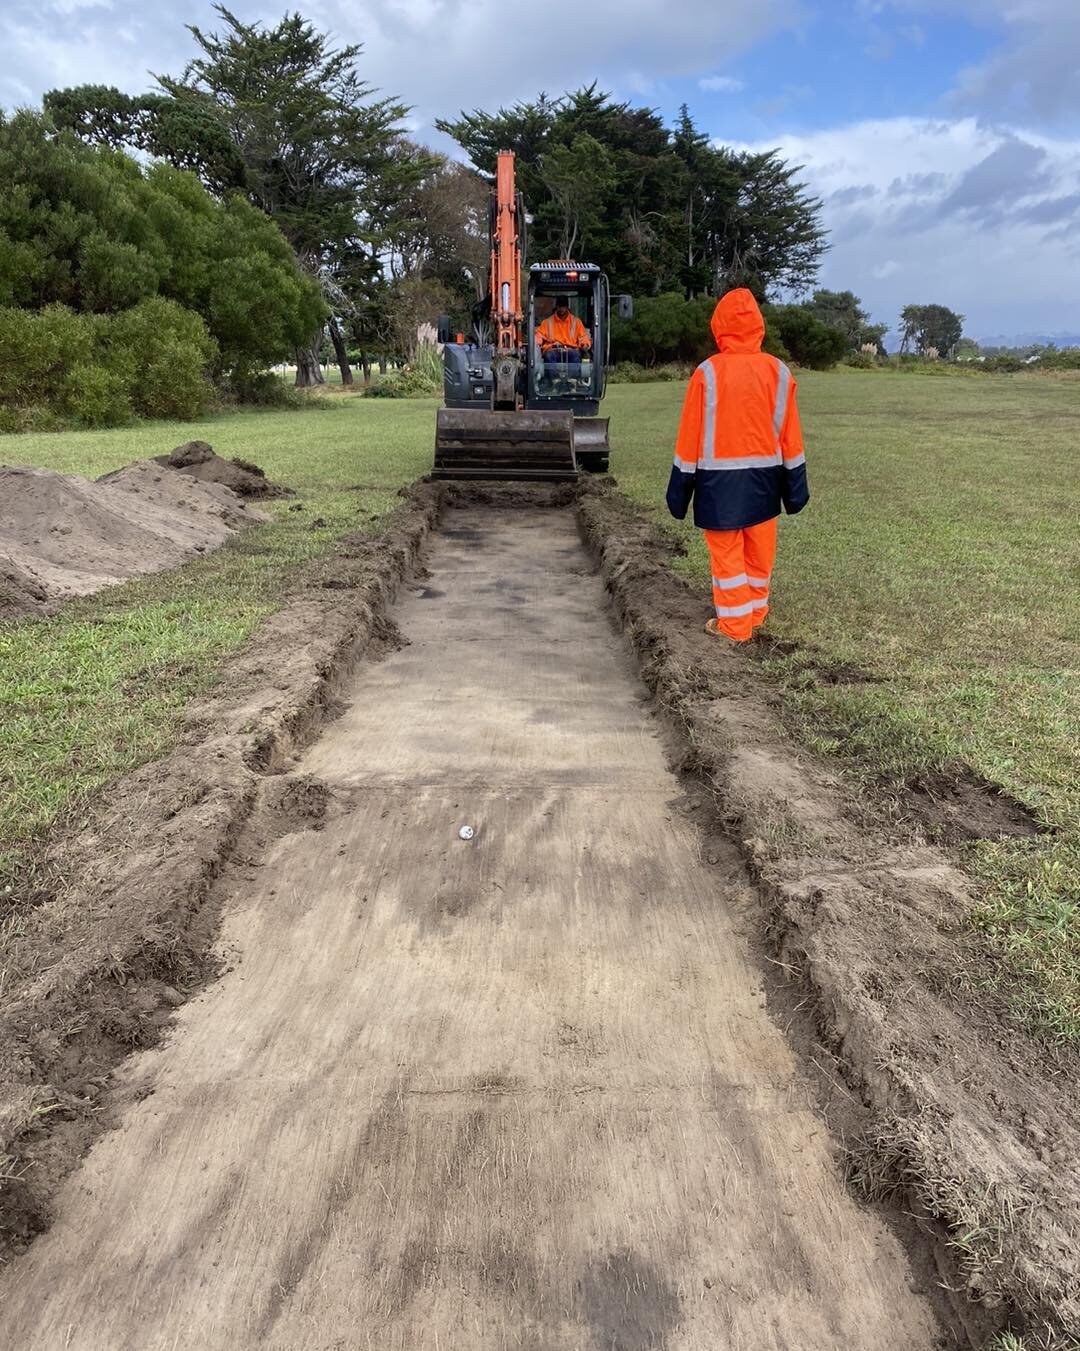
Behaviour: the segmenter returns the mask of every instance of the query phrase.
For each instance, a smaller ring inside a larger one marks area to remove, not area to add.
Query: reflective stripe
[[[745,616],[752,613],[755,606],[755,602],[748,602],[744,604],[736,606],[715,606],[717,616],[723,618],[732,618]]]
[[[755,609],[767,608],[768,604],[768,599],[755,599],[752,603],[752,608]]]
[[[780,437],[786,415],[792,377],[789,370],[782,361],[778,361],[779,380],[776,397],[773,422],[776,438]]]
[[[793,469],[805,464],[805,454],[801,453],[791,459],[784,460],[784,464],[787,469]]]
[[[698,369],[702,371],[705,384],[705,405],[702,456],[707,467],[714,467],[717,456],[716,438],[717,390],[716,373],[712,358],[702,363]]]
[[[712,577],[712,583],[713,587],[719,590],[729,590],[748,583],[749,580],[745,572],[736,576],[728,578],[722,578]]]
[[[696,472],[697,463],[682,459],[676,454],[674,457],[674,465],[684,473],[688,473],[692,474]]]
[[[783,464],[781,452],[777,450],[774,454],[753,456],[724,458],[716,458],[701,467],[711,470],[722,471],[750,469],[764,469],[776,467]]]
[[[757,587],[768,587],[770,578],[766,577],[760,578],[748,575],[746,579],[749,585]]]

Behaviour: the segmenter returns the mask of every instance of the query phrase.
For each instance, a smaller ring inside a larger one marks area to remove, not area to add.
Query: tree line
[[[638,296],[638,319],[617,333],[625,355],[654,360],[688,348],[686,333],[716,294],[746,284],[762,301],[811,288],[828,244],[819,202],[777,152],[743,152],[712,144],[684,106],[672,128],[655,111],[615,100],[595,86],[490,112],[475,110],[436,123],[459,146],[467,164],[417,144],[405,132],[406,104],[372,89],[359,75],[360,47],[340,46],[297,13],[273,25],[246,23],[219,4],[217,32],[189,27],[197,54],[178,75],[158,74],[155,88],[137,96],[94,85],[52,91],[41,110],[0,118],[0,169],[10,190],[0,205],[0,332],[20,355],[0,383],[4,404],[50,405],[86,420],[112,420],[130,411],[166,413],[166,381],[148,371],[150,361],[183,373],[168,408],[196,407],[216,388],[255,398],[272,387],[261,376],[275,361],[294,359],[300,386],[322,382],[322,343],[329,338],[345,384],[379,358],[413,356],[418,325],[443,311],[456,315],[464,328],[487,286],[488,186],[499,148],[517,151],[519,180],[531,214],[530,257],[585,256],[607,270],[615,288]],[[850,292],[818,292],[801,305],[775,305],[771,321],[787,351],[818,362],[881,337]],[[137,354],[121,351],[150,312],[157,337]],[[912,329],[912,342],[929,342],[924,322]]]

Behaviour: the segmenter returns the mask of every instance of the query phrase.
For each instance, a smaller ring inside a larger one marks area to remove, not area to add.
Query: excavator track
[[[437,479],[484,479],[567,480],[577,477],[578,466],[575,454],[575,422],[572,412],[500,411],[443,408],[438,411],[433,476]]]

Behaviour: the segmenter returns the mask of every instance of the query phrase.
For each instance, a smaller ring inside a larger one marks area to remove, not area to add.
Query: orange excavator
[[[597,265],[564,260],[532,264],[523,287],[526,221],[523,199],[516,188],[514,153],[498,153],[496,183],[490,206],[490,287],[473,342],[451,333],[448,318],[439,320],[439,339],[443,342],[444,406],[437,414],[434,478],[573,479],[580,471],[605,472],[609,462],[608,420],[597,416],[605,389],[609,331],[610,293],[608,279]],[[565,318],[562,330],[587,337],[566,347],[551,341],[543,327],[558,306]],[[617,297],[619,318],[633,315],[630,296]]]

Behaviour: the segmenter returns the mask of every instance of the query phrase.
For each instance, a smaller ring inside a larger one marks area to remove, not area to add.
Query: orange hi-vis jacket
[[[570,312],[563,321],[554,313],[536,329],[537,338],[542,350],[555,345],[584,350],[591,350],[591,339],[588,329]]]
[[[777,517],[783,508],[791,515],[801,510],[809,500],[804,450],[796,401],[796,382],[785,364],[760,350],[766,326],[752,292],[741,288],[729,292],[717,303],[710,326],[720,352],[701,363],[690,380],[678,433],[667,497],[668,510],[678,519],[684,519],[693,499],[695,525],[706,530],[742,529]]]

